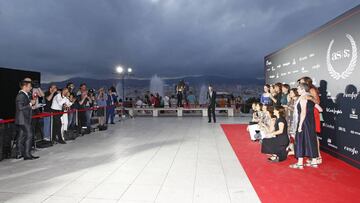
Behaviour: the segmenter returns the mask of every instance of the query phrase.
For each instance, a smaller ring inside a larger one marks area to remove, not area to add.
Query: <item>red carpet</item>
[[[297,202],[318,202],[360,202],[360,170],[332,157],[324,152],[322,154],[324,163],[316,169],[305,167],[305,170],[295,170],[288,167],[291,164],[296,162],[296,159],[292,156],[286,161],[279,163],[268,163],[266,155],[260,153],[260,144],[250,141],[248,133],[246,131],[246,125],[234,124],[223,124],[222,127],[232,147],[262,202],[272,202],[279,203],[284,202],[288,203]]]

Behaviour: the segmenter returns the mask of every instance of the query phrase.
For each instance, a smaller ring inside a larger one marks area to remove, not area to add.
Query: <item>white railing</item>
[[[158,117],[160,111],[165,112],[176,112],[176,113],[178,117],[182,117],[184,114],[188,114],[192,112],[200,111],[202,116],[204,117],[208,116],[208,109],[199,107],[200,108],[152,108],[154,107],[139,108],[133,107],[135,108],[125,108],[125,109],[128,113],[131,116],[135,116],[142,112],[142,116],[143,115],[147,112],[151,112],[152,116],[154,117]],[[234,109],[230,107],[221,107],[214,109],[218,112],[219,111],[226,111],[228,117],[234,117]],[[123,109],[121,108],[117,108],[116,111],[120,111]]]

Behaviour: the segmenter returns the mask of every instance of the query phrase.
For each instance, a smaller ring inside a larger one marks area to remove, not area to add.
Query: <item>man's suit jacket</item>
[[[20,125],[30,125],[31,123],[32,113],[32,109],[30,105],[31,101],[28,95],[22,91],[20,91],[17,96],[16,99],[16,107],[15,124]]]
[[[208,104],[211,106],[216,106],[216,93],[217,92],[213,91],[211,96],[209,90],[207,94]]]
[[[109,93],[107,96],[107,100],[106,103],[107,101],[107,106],[110,106],[116,104],[118,99],[117,95],[113,94],[110,95]]]

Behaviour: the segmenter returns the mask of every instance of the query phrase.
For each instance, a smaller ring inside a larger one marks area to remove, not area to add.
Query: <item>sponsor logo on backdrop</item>
[[[323,122],[323,127],[331,129],[335,129],[335,126],[330,124],[324,123]]]
[[[266,64],[267,66],[272,65],[272,62],[268,60],[266,60]]]
[[[308,59],[308,57],[306,56],[302,57],[299,57],[299,61],[303,61]]]
[[[341,50],[331,53],[332,46],[334,42],[334,39],[332,39],[328,47],[326,61],[328,71],[331,77],[337,80],[341,79],[345,79],[349,77],[353,72],[355,68],[357,61],[357,48],[356,43],[354,39],[350,34],[346,34],[346,37],[350,42],[352,50],[351,59],[346,69],[342,72],[341,73],[336,71],[331,62],[331,61],[335,61],[350,57],[350,50],[346,49]]]
[[[349,94],[344,94],[343,96],[344,98],[357,99],[358,95],[358,93],[354,92],[353,92]]]
[[[336,115],[342,114],[342,110],[333,108],[326,108],[326,112],[335,114]]]
[[[350,116],[351,119],[358,119],[358,114],[356,114],[356,109],[354,108],[352,108]]]
[[[339,131],[346,132],[346,128],[342,127],[338,127],[338,129]]]
[[[288,62],[285,62],[287,63],[283,63],[282,66],[285,67],[290,65],[292,63]]]
[[[336,149],[338,148],[336,145],[332,144],[332,141],[329,137],[327,140],[328,146],[329,146]]]
[[[309,71],[304,68],[306,67],[302,67],[301,69],[302,73],[308,73]]]
[[[317,65],[313,65],[312,68],[313,69],[319,69],[320,68],[320,64],[315,64]]]
[[[351,129],[350,133],[356,135],[360,135],[360,132],[359,132],[352,130]]]
[[[354,147],[350,147],[344,146],[344,150],[349,152],[353,155],[358,155],[359,153],[359,151]]]

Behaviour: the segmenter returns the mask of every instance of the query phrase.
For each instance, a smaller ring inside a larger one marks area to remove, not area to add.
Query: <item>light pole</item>
[[[125,108],[124,104],[125,100],[125,77],[131,74],[133,70],[129,66],[126,70],[121,66],[117,66],[116,68],[116,72],[122,76],[122,88],[123,92],[122,97],[122,107],[123,115],[125,115]]]

